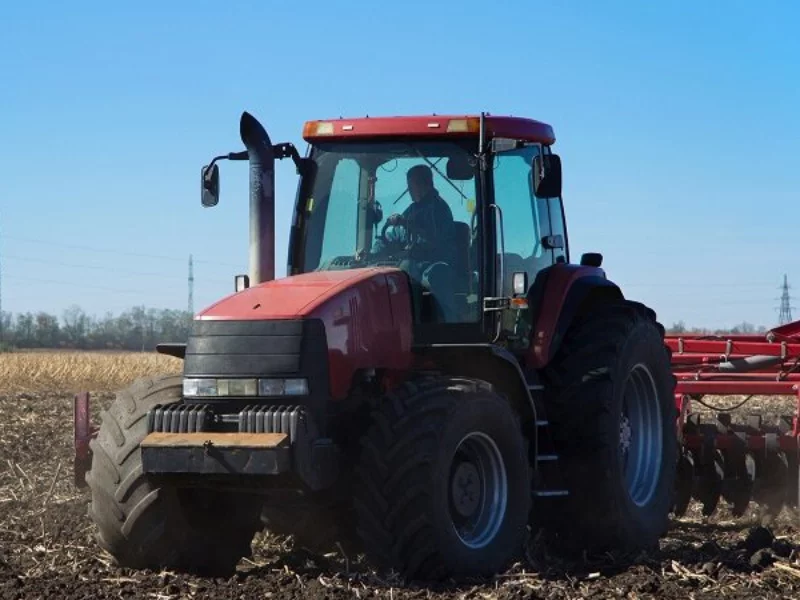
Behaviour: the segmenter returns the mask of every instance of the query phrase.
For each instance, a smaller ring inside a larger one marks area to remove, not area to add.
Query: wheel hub
[[[508,500],[508,478],[501,452],[493,439],[483,432],[472,432],[463,437],[457,446],[452,459],[450,470],[448,495],[450,499],[449,513],[453,529],[463,543],[468,547],[474,549],[485,547],[493,540],[500,528],[504,518]]]
[[[458,514],[464,517],[468,517],[472,516],[479,506],[481,498],[480,479],[478,469],[470,462],[461,462],[454,473],[451,488],[453,502]]]
[[[659,396],[655,381],[648,368],[639,363],[632,370],[624,384],[622,413],[619,428],[619,443],[624,483],[631,499],[637,506],[644,506],[649,503],[655,494],[661,471],[664,444]]]

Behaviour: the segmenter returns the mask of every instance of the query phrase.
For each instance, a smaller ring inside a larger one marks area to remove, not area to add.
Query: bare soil
[[[86,514],[89,493],[75,488],[72,481],[72,428],[71,395],[63,393],[31,392],[0,395],[0,578],[0,599],[77,598],[355,598],[599,598],[800,598],[800,521],[785,511],[769,529],[758,528],[754,515],[732,521],[724,508],[706,523],[695,512],[677,522],[656,551],[623,561],[608,555],[592,561],[565,563],[533,540],[526,560],[499,577],[467,584],[425,586],[374,573],[359,557],[315,557],[293,546],[292,539],[259,534],[253,544],[253,557],[241,562],[238,573],[229,579],[207,579],[166,572],[132,571],[117,568],[94,542],[92,525]],[[94,395],[95,409],[112,401],[111,394]],[[759,399],[760,408],[775,409],[768,399]]]

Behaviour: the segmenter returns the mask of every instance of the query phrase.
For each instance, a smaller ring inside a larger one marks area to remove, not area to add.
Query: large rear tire
[[[359,533],[368,557],[381,568],[392,568],[408,579],[437,579],[452,577],[491,575],[501,570],[521,552],[526,533],[531,500],[531,472],[528,456],[528,443],[522,433],[518,416],[510,405],[484,382],[446,377],[430,377],[406,383],[397,391],[384,398],[372,413],[372,423],[362,443],[362,452],[356,474],[355,504]]]
[[[166,376],[153,379],[141,379],[117,394],[116,399],[102,415],[102,423],[97,437],[91,444],[93,455],[92,466],[86,477],[91,492],[90,517],[97,527],[97,539],[100,546],[112,555],[120,566],[141,569],[171,569],[209,575],[227,575],[234,571],[240,559],[250,554],[253,536],[259,528],[260,498],[214,491],[182,489],[155,482],[142,472],[140,444],[147,433],[147,412],[154,404],[169,403],[181,398],[181,376]]]
[[[654,311],[636,302],[621,301],[594,308],[574,321],[546,373],[545,407],[569,493],[566,512],[549,527],[572,549],[592,551],[620,550],[624,552],[653,548],[668,527],[674,492],[678,447],[675,423],[677,414],[674,398],[675,379],[671,370],[669,351],[664,342],[664,329],[656,320]]]

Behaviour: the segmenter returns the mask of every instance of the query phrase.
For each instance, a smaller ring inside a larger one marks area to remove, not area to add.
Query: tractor
[[[373,565],[420,580],[492,576],[519,558],[532,534],[544,534],[584,552],[651,549],[666,531],[673,507],[679,451],[674,376],[664,330],[650,307],[626,298],[602,267],[602,254],[588,253],[571,263],[562,196],[562,171],[552,127],[535,119],[487,114],[344,118],[305,122],[302,135],[309,148],[302,157],[292,143],[274,144],[256,118],[244,111],[239,122],[243,150],[217,156],[201,170],[201,205],[212,208],[220,199],[220,160],[249,161],[249,273],[235,276],[231,294],[193,316],[188,340],[160,343],[156,350],[183,360],[182,374],[138,380],[118,393],[97,427],[90,422],[88,393],[75,397],[76,482],[88,484],[98,542],[120,566],[229,574],[250,551],[254,535],[262,529],[289,535],[309,549],[363,553]],[[286,277],[275,279],[275,160],[291,159],[300,178],[290,228]]]

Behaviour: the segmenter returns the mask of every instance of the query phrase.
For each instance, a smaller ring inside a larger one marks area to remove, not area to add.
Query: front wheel
[[[528,458],[528,445],[513,407],[482,382],[444,377],[432,377],[407,383],[397,392],[384,399],[373,413],[371,426],[362,443],[363,450],[358,467],[355,502],[359,533],[368,556],[381,566],[395,569],[408,578],[437,579],[448,577],[491,575],[503,569],[522,549],[531,501],[531,476]]]
[[[153,379],[141,379],[118,394],[110,407],[105,411],[97,439],[92,441],[93,461],[87,479],[91,492],[90,517],[96,526],[98,543],[122,567],[159,569],[165,568],[211,575],[227,575],[234,571],[240,559],[250,554],[252,537],[260,527],[258,519],[262,502],[260,498],[214,490],[194,490],[175,487],[166,482],[158,482],[142,472],[140,443],[147,434],[147,413],[152,406],[181,400],[181,376],[167,376]]]
[[[575,320],[546,373],[546,411],[569,491],[568,507],[556,530],[573,546],[588,550],[639,550],[653,547],[667,529],[673,501],[678,450],[675,422],[677,415],[674,399],[675,379],[671,370],[669,351],[664,343],[664,329],[656,321],[654,312],[639,303],[622,301],[598,307]]]

